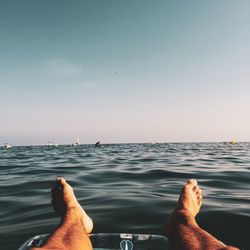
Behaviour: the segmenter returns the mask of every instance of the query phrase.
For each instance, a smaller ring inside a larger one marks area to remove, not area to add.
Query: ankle
[[[184,209],[180,210],[179,210],[175,212],[175,215],[174,219],[176,224],[193,225],[195,224],[196,226],[196,222],[194,217],[188,210]]]
[[[70,220],[75,222],[78,221],[82,221],[82,214],[78,207],[74,207],[76,206],[67,208],[64,219],[70,219]]]

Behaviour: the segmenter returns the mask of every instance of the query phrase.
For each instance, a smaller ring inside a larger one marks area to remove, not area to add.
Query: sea
[[[72,186],[79,201],[85,210],[94,221],[93,233],[116,233],[120,232],[127,233],[159,234],[164,235],[165,221],[175,206],[182,186],[191,178],[195,178],[203,192],[203,204],[200,212],[197,216],[197,221],[200,226],[226,244],[233,245],[245,250],[250,249],[250,143],[238,143],[233,145],[228,143],[157,143],[153,144],[104,144],[99,147],[92,145],[84,145],[76,146],[64,145],[56,147],[40,146],[18,146],[7,149],[0,148],[0,250],[17,249],[24,241],[33,236],[52,232],[60,222],[51,205],[50,190],[55,184],[56,177],[65,177]]]

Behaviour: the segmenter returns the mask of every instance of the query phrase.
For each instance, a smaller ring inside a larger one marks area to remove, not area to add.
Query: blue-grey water
[[[142,233],[164,234],[164,223],[168,215],[174,207],[183,184],[190,178],[196,178],[203,191],[203,204],[200,214],[196,217],[200,226],[207,230],[225,243],[237,246],[243,249],[250,249],[250,143],[240,143],[233,145],[222,143],[171,143],[169,144],[123,144],[103,145],[97,148],[92,145],[70,146],[60,146],[53,148],[44,146],[24,147],[14,147],[10,149],[0,148],[0,250],[16,249],[28,238],[38,234],[49,233],[55,228],[59,221],[50,204],[50,189],[53,185],[56,177],[64,176],[74,188],[75,193],[81,204],[94,221],[94,232],[119,232]]]

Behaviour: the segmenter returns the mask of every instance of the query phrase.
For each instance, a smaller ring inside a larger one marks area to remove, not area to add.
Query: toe
[[[198,196],[198,195],[202,194],[202,192],[200,188],[198,187],[200,186],[197,186],[193,188],[193,192]]]
[[[200,193],[197,197],[197,200],[200,201],[202,200],[202,195]]]
[[[56,187],[52,187],[51,190],[51,197],[54,198],[59,196],[60,192],[60,188],[59,188],[55,186]]]
[[[195,193],[199,192],[200,189],[198,185],[194,186],[192,189]]]
[[[197,186],[197,181],[194,179],[189,179],[187,183],[188,185]]]
[[[69,186],[70,188],[70,186],[64,178],[58,178],[57,180],[57,184],[59,188],[59,189],[63,189],[64,190],[68,189]]]
[[[196,190],[197,185],[198,185],[196,180],[195,179],[191,179],[187,181],[186,185],[184,185],[183,190],[183,191],[188,190],[192,190],[193,192],[195,188]]]
[[[63,186],[64,185],[66,184],[66,180],[63,178],[57,178],[57,182],[58,184]]]

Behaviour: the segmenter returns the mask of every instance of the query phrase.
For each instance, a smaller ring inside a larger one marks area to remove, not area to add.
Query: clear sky
[[[80,143],[94,143],[98,140],[104,143],[131,142],[150,142],[226,141],[233,139],[250,142],[250,1],[244,0],[178,0],[172,1],[160,0],[13,0],[0,0],[0,144],[7,142],[18,145],[37,144],[46,144],[50,139],[59,143],[71,143],[80,137]]]

